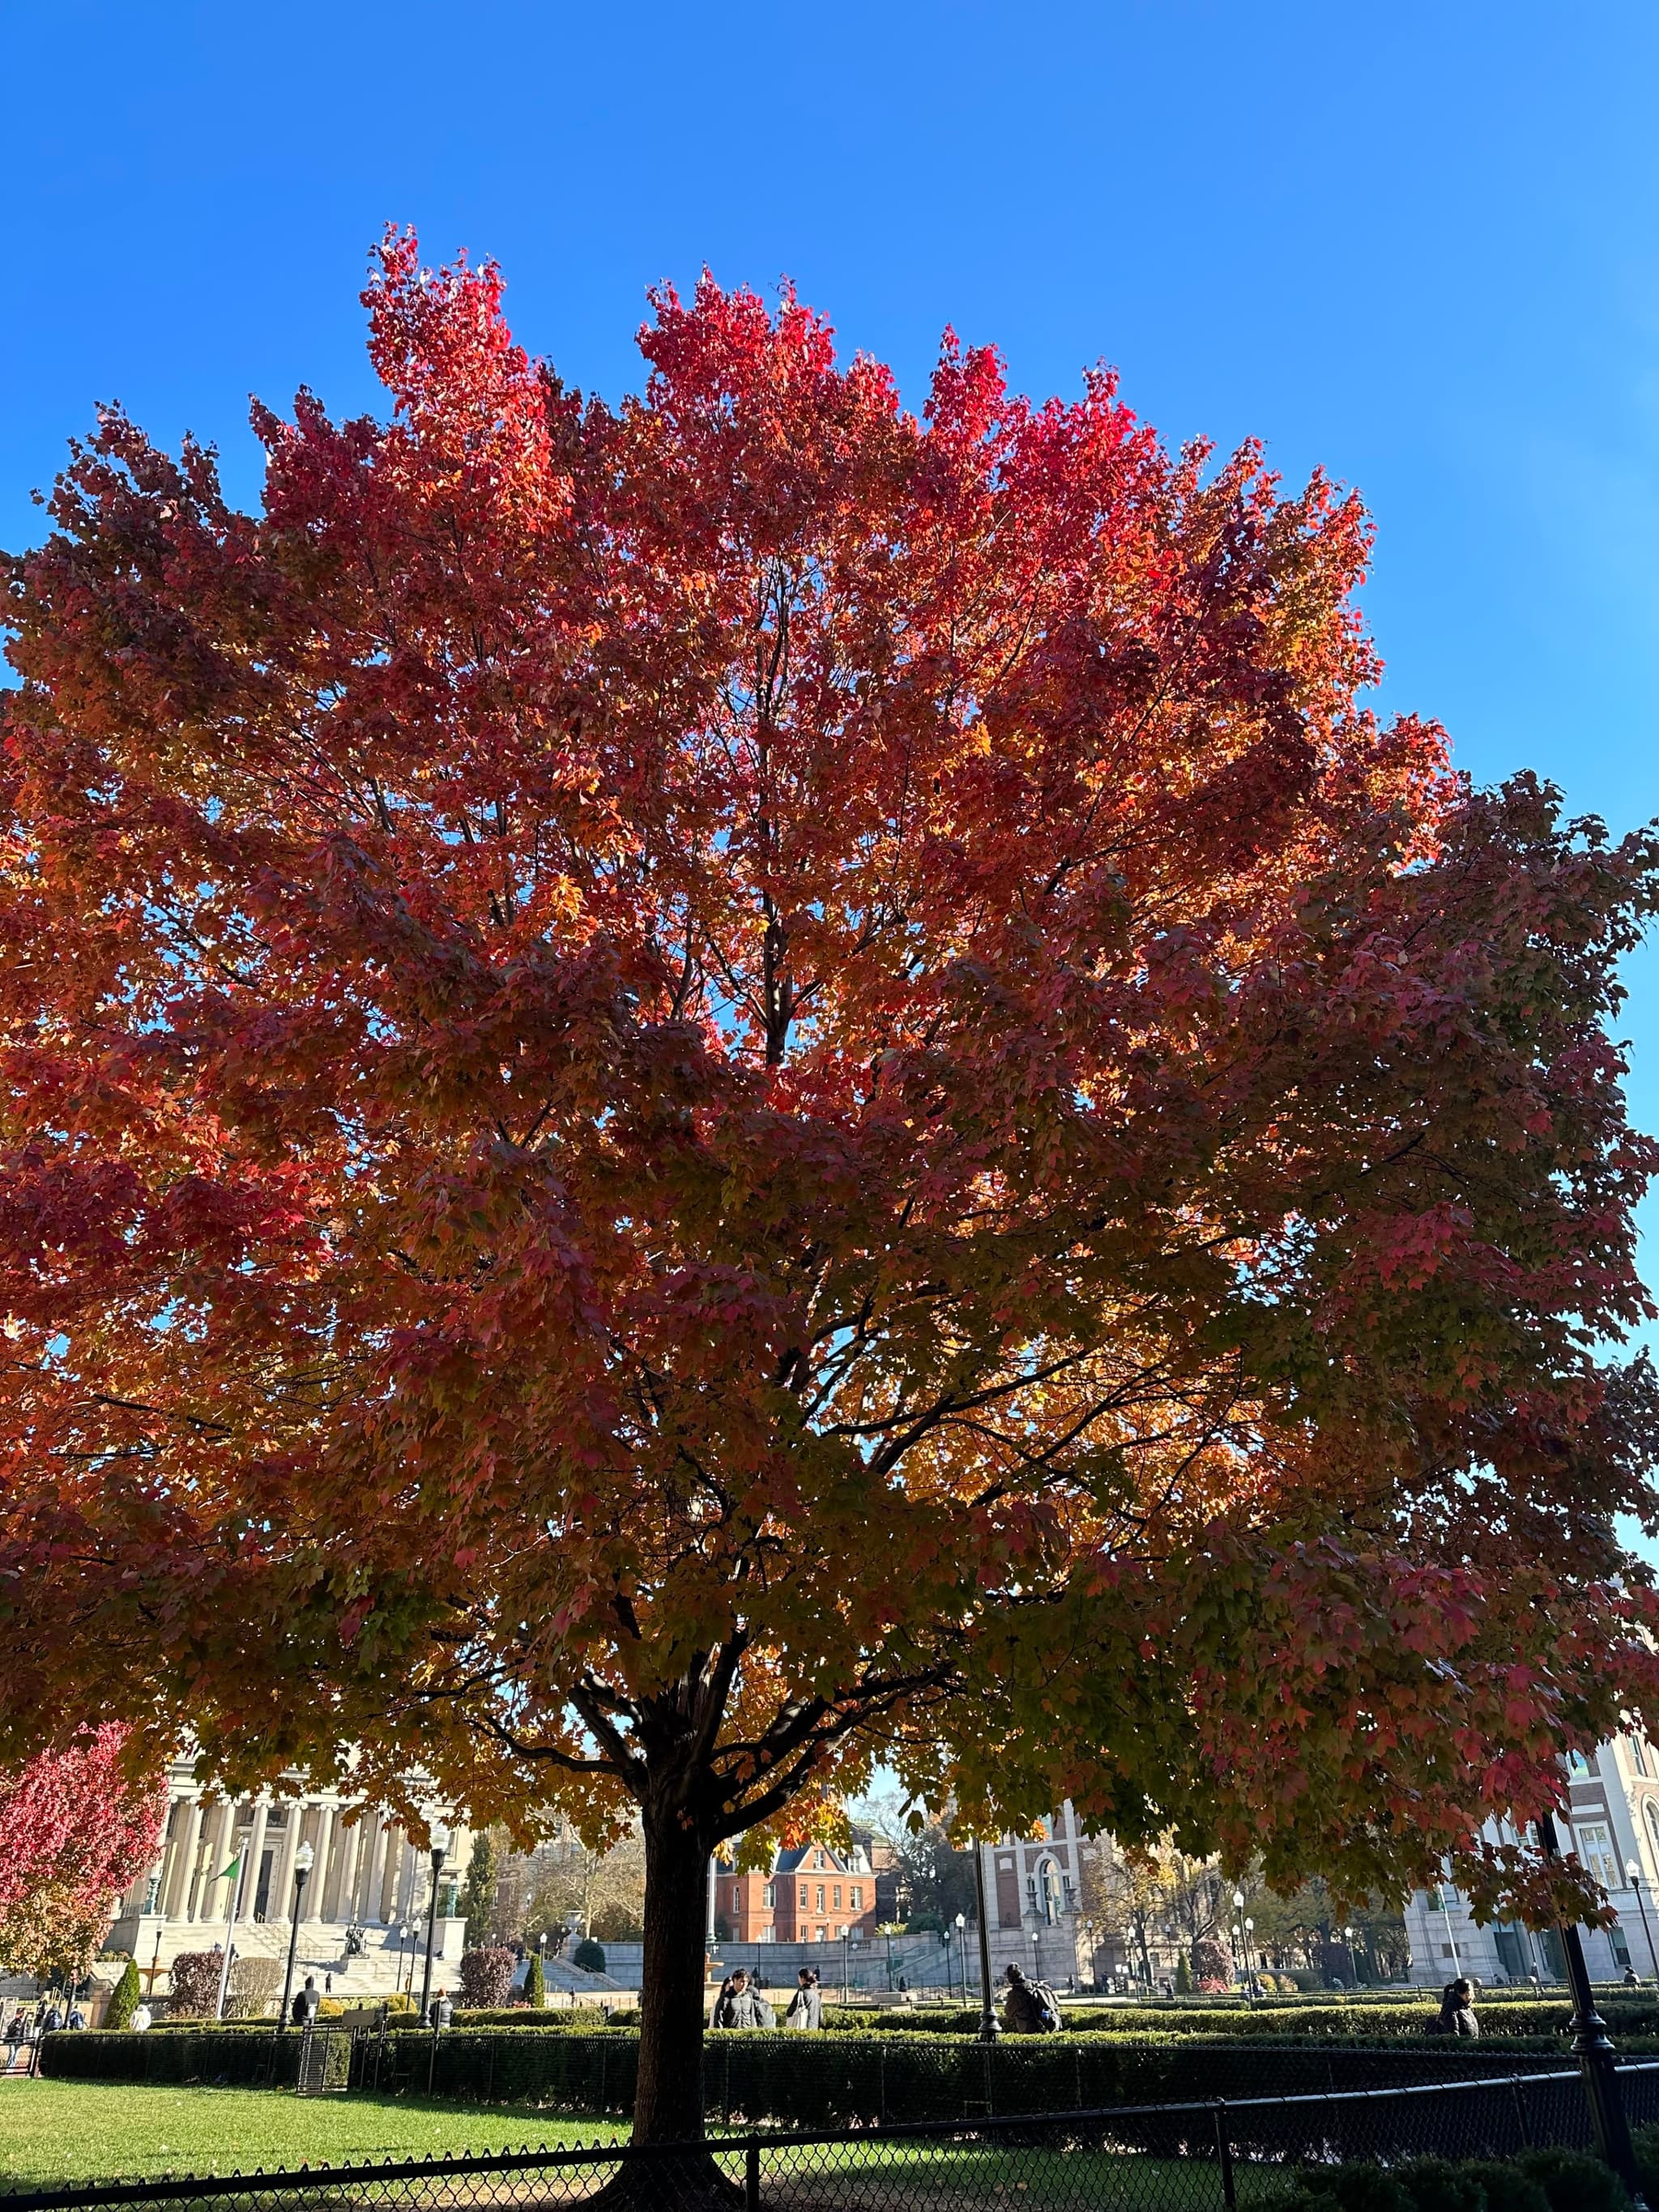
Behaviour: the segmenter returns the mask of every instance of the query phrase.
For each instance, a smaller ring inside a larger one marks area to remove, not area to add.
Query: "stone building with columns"
[[[296,1856],[303,1843],[311,1846],[313,1863],[303,1891],[296,1951],[296,1974],[331,1979],[335,1995],[381,1996],[412,1983],[417,1999],[433,1881],[431,1860],[388,1815],[362,1808],[337,1791],[210,1800],[196,1782],[191,1759],[175,1760],[169,1772],[169,1803],[155,1861],[124,1895],[105,1948],[132,1956],[149,1987],[161,1994],[174,1956],[224,1943],[228,1925],[237,1957],[286,1959],[295,1902]],[[471,1853],[471,1837],[459,1827],[451,1832],[438,1882],[434,1955],[437,1978],[450,1988],[456,1984],[465,1933],[455,1904]],[[234,1881],[224,1871],[240,1854],[242,1868]]]

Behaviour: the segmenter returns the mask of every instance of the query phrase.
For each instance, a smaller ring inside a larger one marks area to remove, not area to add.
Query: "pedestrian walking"
[[[798,1987],[792,1996],[785,2014],[785,2027],[805,2031],[823,2028],[821,1979],[816,1971],[803,1966],[798,1973]]]
[[[1459,1978],[1445,1984],[1437,2020],[1430,2031],[1431,2034],[1469,2039],[1478,2039],[1480,2032],[1477,2018],[1473,2009],[1474,1987],[1467,1978]]]

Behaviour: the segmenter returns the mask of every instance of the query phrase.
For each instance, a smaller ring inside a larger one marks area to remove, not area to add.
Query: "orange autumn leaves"
[[[1322,479],[1287,495],[1255,452],[1170,453],[1097,374],[1074,403],[1019,401],[991,353],[947,343],[921,416],[802,306],[715,287],[655,300],[644,392],[617,406],[574,392],[510,339],[494,270],[428,270],[393,238],[367,299],[390,422],[256,415],[269,459],[262,512],[234,513],[200,450],[172,459],[107,416],[57,489],[52,538],[18,566],[6,734],[0,1024],[9,1073],[0,1254],[9,1340],[0,1595],[30,1657],[0,1689],[0,1725],[21,1743],[88,1686],[158,1740],[191,1715],[210,1762],[236,1778],[361,1747],[362,1784],[398,1803],[420,1766],[479,1816],[527,1821],[556,1796],[598,1833],[627,1805],[670,1803],[710,1842],[823,1808],[878,1755],[922,1787],[1022,1818],[1070,1794],[1093,1819],[1373,1887],[1408,1879],[1499,1810],[1544,1802],[1553,1753],[1648,1695],[1645,1588],[1612,1534],[1618,1514],[1649,1515],[1650,1383],[1595,1351],[1644,1315],[1631,1221],[1653,1153],[1624,1118],[1613,969],[1652,903],[1654,846],[1569,823],[1535,783],[1469,792],[1430,724],[1377,724],[1360,696],[1377,665],[1352,606],[1369,542],[1363,510]]]

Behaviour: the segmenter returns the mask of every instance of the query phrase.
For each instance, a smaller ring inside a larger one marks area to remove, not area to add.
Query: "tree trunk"
[[[691,2142],[702,2136],[702,2055],[707,1887],[710,1844],[675,1810],[646,1810],[643,1820],[646,1860],[640,2039],[633,2140],[641,2142]]]

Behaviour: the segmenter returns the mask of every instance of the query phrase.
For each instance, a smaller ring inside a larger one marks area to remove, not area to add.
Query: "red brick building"
[[[729,1863],[716,1863],[714,1907],[717,1923],[729,1932],[727,1940],[749,1943],[835,1942],[847,1937],[855,1942],[872,1940],[877,1926],[875,1882],[866,1853],[856,1844],[842,1850],[827,1844],[813,1844],[777,1853],[771,1873],[736,1873]]]

